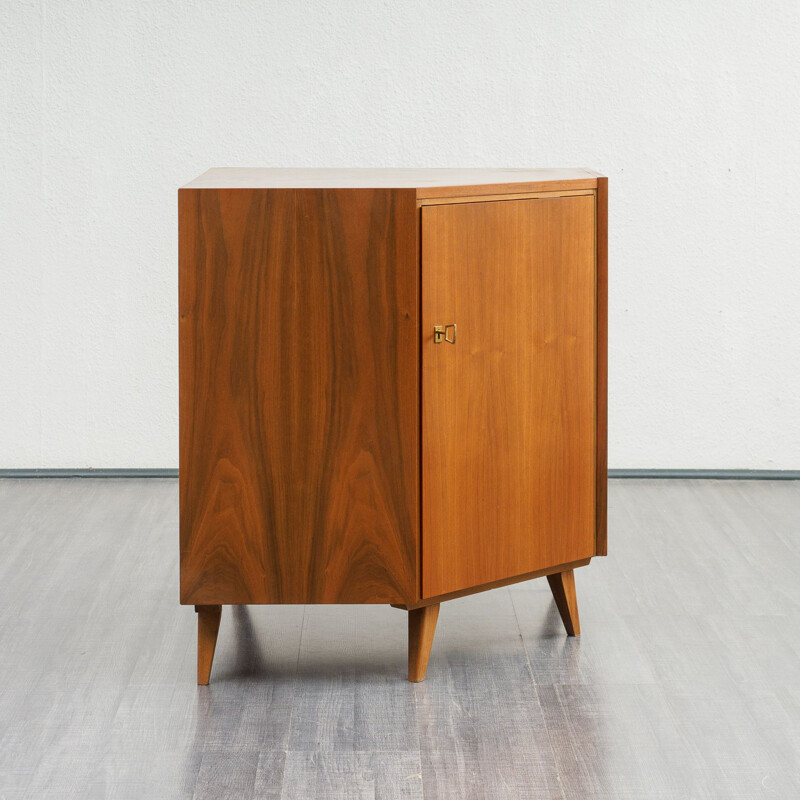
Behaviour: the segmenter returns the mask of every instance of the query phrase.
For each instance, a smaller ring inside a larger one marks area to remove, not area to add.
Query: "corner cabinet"
[[[423,680],[441,601],[546,575],[568,634],[580,633],[573,570],[606,552],[607,179],[587,170],[328,170],[214,169],[179,190],[180,398],[180,600],[198,611],[198,683],[208,683],[223,604],[387,603],[408,611],[410,681]]]

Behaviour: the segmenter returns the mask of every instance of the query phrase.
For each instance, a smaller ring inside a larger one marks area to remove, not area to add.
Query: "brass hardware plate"
[[[452,344],[456,344],[457,330],[457,325],[454,323],[444,325],[434,325],[434,343],[438,344],[443,341]],[[452,337],[449,336],[449,330],[452,329]]]

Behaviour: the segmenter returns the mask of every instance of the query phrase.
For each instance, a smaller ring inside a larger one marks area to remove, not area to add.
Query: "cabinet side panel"
[[[298,266],[292,282],[283,288],[281,332],[288,346],[281,361],[282,406],[271,409],[280,418],[284,443],[272,449],[276,472],[291,477],[293,483],[279,491],[288,504],[286,523],[310,542],[310,562],[293,580],[310,602],[397,602],[417,595],[419,427],[418,312],[418,279],[416,249],[416,206],[414,190],[366,189],[298,190]],[[296,482],[303,482],[304,492],[295,492]]]
[[[263,401],[264,377],[269,368],[269,353],[263,351],[265,315],[268,311],[268,298],[280,288],[280,275],[294,263],[295,199],[291,190],[180,190],[179,199],[180,411],[180,534],[181,602],[199,604],[239,604],[264,602],[284,592],[283,572],[275,556],[279,544],[276,500],[266,465],[265,435],[274,423],[267,415]]]
[[[418,391],[416,234],[414,191],[368,190],[219,190],[181,201],[181,551],[182,602],[200,603],[406,602],[416,596],[417,547]]]
[[[608,178],[598,176],[597,191],[596,222],[596,368],[596,422],[597,426],[596,441],[596,555],[607,556],[607,409],[608,307]]]

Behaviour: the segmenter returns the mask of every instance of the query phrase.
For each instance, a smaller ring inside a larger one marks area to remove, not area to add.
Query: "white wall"
[[[370,2],[203,2],[40,1],[1,3],[0,9],[0,467],[173,467],[177,465],[177,297],[176,188],[210,166],[586,166],[610,175],[610,466],[615,467],[800,468],[800,2],[710,2]]]

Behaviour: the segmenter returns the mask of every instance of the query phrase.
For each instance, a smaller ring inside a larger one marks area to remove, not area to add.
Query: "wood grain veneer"
[[[422,208],[422,347],[423,597],[433,596],[592,556],[595,551],[595,282],[594,197],[576,196],[534,200],[430,206]],[[458,323],[457,345],[433,344],[432,326],[452,322]]]
[[[416,209],[414,192],[399,190],[277,190],[182,190],[180,196],[181,601],[194,604],[398,602],[417,595],[418,579],[418,306]]]

